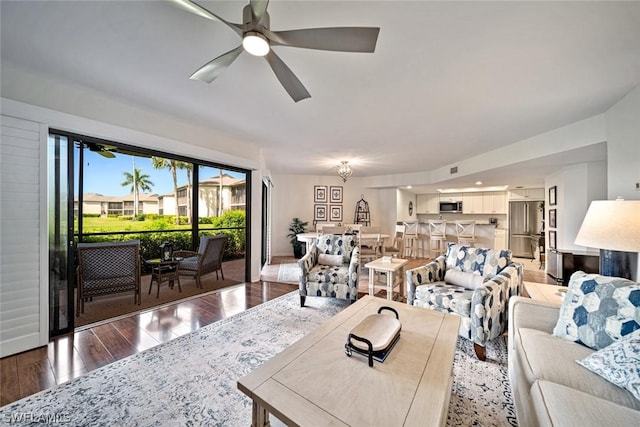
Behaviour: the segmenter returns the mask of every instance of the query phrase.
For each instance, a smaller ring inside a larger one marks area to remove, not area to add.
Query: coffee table
[[[373,425],[396,426],[442,426],[446,422],[452,383],[452,369],[460,320],[458,316],[446,314],[393,301],[385,300],[366,295],[298,341],[238,381],[238,388],[253,400],[252,427],[269,426],[269,413],[290,426],[328,425],[341,426],[369,426]],[[397,309],[402,326],[401,337],[383,363],[375,362],[373,367],[368,366],[367,358],[359,355],[346,356],[344,347],[349,331],[368,315],[376,313],[380,306],[388,306]]]
[[[393,300],[393,290],[395,283],[395,279],[394,274],[400,270],[399,294],[401,298],[404,296],[403,288],[404,280],[403,282],[402,271],[404,265],[408,263],[407,259],[393,258],[389,261],[384,261],[382,257],[366,264],[365,265],[369,272],[369,295],[373,296],[375,288],[382,288],[379,286],[375,285],[375,272],[382,272],[386,273],[386,295],[388,300]]]

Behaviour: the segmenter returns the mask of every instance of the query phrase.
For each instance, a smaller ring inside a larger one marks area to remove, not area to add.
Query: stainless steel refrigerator
[[[533,259],[538,235],[542,224],[540,211],[538,209],[539,201],[513,201],[509,203],[509,247],[512,251],[512,255],[516,257],[529,258]]]

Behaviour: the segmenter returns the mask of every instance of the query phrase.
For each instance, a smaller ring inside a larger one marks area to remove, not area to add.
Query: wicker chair
[[[214,236],[201,236],[198,250],[197,252],[181,250],[173,252],[174,257],[183,257],[178,266],[178,275],[194,277],[198,288],[202,288],[201,277],[210,273],[216,272],[216,278],[219,279],[218,270],[224,280],[222,266],[222,262],[225,248],[229,237],[223,234],[219,234]]]
[[[76,316],[80,316],[80,312],[84,313],[84,303],[91,297],[130,291],[134,291],[134,303],[140,305],[141,301],[140,264],[139,250],[141,245],[137,239],[132,241],[107,243],[78,243],[77,248],[77,293]]]

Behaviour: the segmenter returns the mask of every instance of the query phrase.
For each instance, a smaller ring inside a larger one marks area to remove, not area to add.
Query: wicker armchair
[[[139,254],[140,244],[138,240],[133,241],[106,243],[78,243],[76,252],[78,264],[77,271],[77,293],[76,316],[80,316],[80,312],[84,313],[84,303],[91,297],[130,291],[134,291],[134,304],[141,305],[140,282],[140,259]]]
[[[222,262],[225,248],[229,237],[223,234],[219,234],[214,236],[201,236],[198,250],[197,252],[181,250],[173,252],[173,256],[178,258],[183,257],[178,266],[178,275],[189,276],[195,278],[197,287],[202,288],[201,277],[210,273],[216,272],[216,278],[219,279],[218,270],[224,280],[222,266]]]

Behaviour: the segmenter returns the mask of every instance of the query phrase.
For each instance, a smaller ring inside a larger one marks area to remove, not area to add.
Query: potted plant
[[[296,217],[294,217],[289,227],[289,231],[290,233],[286,236],[290,238],[290,242],[293,248],[295,258],[301,258],[303,254],[305,243],[297,240],[297,234],[304,233],[308,224],[308,222],[303,221]]]

